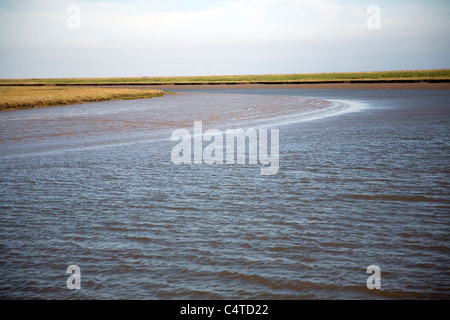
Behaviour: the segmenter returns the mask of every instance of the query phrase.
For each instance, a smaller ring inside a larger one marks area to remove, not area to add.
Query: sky
[[[132,77],[307,73],[435,69],[450,69],[450,0],[409,1],[399,0],[204,0],[130,0],[97,1],[91,0],[0,0],[0,78]]]

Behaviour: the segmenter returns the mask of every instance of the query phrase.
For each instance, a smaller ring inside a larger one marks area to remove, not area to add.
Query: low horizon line
[[[76,77],[34,77],[6,78],[0,77],[0,80],[30,80],[53,79],[103,79],[132,78],[180,78],[203,77],[229,77],[252,76],[272,76],[295,75],[309,75],[332,74],[343,74],[366,73],[400,72],[435,71],[450,71],[450,68],[442,68],[438,69],[393,69],[389,70],[355,71],[346,71],[324,72],[317,72],[295,73],[269,73],[241,74],[222,74],[200,75],[186,75],[154,76],[149,75],[133,76],[96,76],[86,77],[82,76]]]

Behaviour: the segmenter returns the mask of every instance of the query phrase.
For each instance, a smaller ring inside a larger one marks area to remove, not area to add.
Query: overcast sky
[[[0,1],[0,78],[159,76],[259,74],[429,69],[450,68],[450,0],[407,1],[401,0],[202,0],[99,1],[51,0],[23,1],[19,0]],[[366,9],[375,4],[380,10],[379,21],[375,12]]]

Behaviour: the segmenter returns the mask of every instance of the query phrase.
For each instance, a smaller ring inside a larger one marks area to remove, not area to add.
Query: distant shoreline
[[[180,89],[191,90],[246,90],[269,89],[311,89],[334,90],[450,90],[450,82],[436,83],[421,82],[411,83],[380,83],[328,83],[306,84],[243,84],[185,85],[174,84],[166,85],[155,85],[149,84],[141,85],[137,84],[129,85],[116,85],[54,86],[50,85],[38,86],[4,86],[0,85],[0,89],[3,88],[0,97],[0,111],[22,108],[31,108],[45,106],[54,106],[99,101],[123,99],[130,99],[149,98],[163,95]],[[44,100],[34,94],[33,91],[50,90],[52,91],[56,89],[62,90],[63,96],[59,96]],[[94,93],[90,90],[113,90],[105,95],[101,92]],[[19,95],[10,90],[20,90]],[[67,94],[75,97],[67,98]]]
[[[0,79],[0,110],[11,109],[61,105],[118,99],[132,99],[147,98],[164,95],[164,91],[192,90],[261,89],[302,89],[371,90],[450,90],[450,69],[444,70],[397,71],[377,72],[309,74],[258,75],[224,76],[171,77],[87,78],[66,78],[56,79],[52,78],[32,79]]]
[[[140,89],[172,90],[183,89],[277,89],[356,89],[385,90],[389,89],[400,90],[418,90],[422,89],[433,90],[450,90],[450,80],[448,81],[362,81],[342,82],[338,81],[328,82],[268,82],[246,83],[231,82],[219,83],[125,83],[119,83],[115,84],[111,83],[105,84],[100,83],[96,84],[89,83],[83,84],[57,84],[53,85],[41,84],[0,84],[0,87],[46,87],[50,86],[65,87],[94,87],[117,88]]]
[[[388,84],[443,83],[450,83],[450,69],[440,69],[438,70],[418,70],[396,71],[358,72],[324,73],[286,74],[244,75],[197,76],[144,77],[117,77],[95,78],[40,78],[18,79],[0,79],[0,85],[9,86],[102,86],[106,85],[111,86],[165,86],[170,85],[186,87],[187,86],[204,86],[202,85],[214,86],[263,85],[319,85],[380,84]]]

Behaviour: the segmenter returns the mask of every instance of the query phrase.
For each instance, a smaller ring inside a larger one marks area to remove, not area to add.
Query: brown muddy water
[[[259,90],[180,90],[176,94],[145,100],[115,101],[26,110],[0,112],[0,298],[7,299],[450,299],[450,201],[449,192],[450,170],[450,92],[437,90],[342,90],[263,89]],[[261,164],[173,164],[170,154],[176,143],[169,138],[175,129],[186,128],[192,132],[194,121],[202,121],[204,129],[265,128],[279,130],[279,172],[265,177],[260,172]],[[366,269],[376,264],[381,270],[381,289],[368,289]],[[81,269],[80,290],[68,290],[68,265],[76,265]]]

